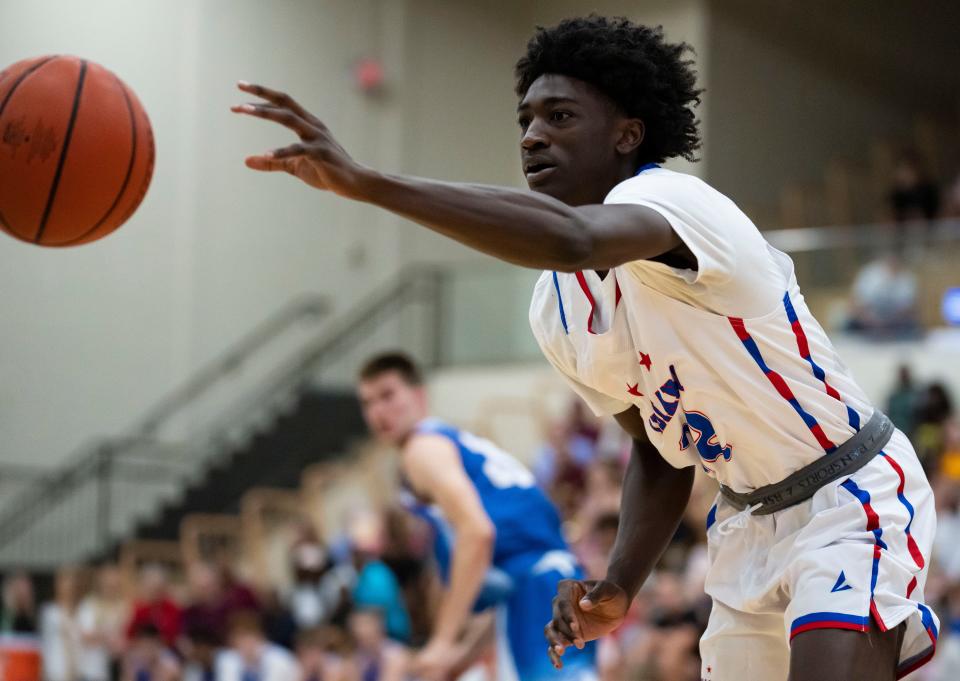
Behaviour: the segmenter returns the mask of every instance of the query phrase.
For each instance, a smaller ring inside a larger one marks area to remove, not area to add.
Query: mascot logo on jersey
[[[696,411],[683,411],[686,422],[682,425],[680,445],[680,450],[685,450],[693,443],[696,447],[700,457],[707,463],[712,463],[717,461],[722,457],[724,461],[730,461],[732,454],[732,445],[722,445],[711,421],[706,415]]]

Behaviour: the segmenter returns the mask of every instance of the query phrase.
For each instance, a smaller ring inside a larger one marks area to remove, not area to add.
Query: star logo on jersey
[[[628,382],[627,387],[627,392],[631,395],[639,397],[643,397],[643,393],[639,391],[639,383],[632,384],[631,386]]]
[[[846,582],[846,578],[843,570],[842,569],[839,575],[835,584],[831,590],[831,592],[838,592],[852,589],[852,586]]]
[[[651,370],[651,364],[652,364],[650,356],[640,350],[639,355],[639,364],[645,368],[649,371]]]

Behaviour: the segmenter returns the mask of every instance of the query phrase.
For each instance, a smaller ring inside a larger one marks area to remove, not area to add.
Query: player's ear
[[[619,138],[616,147],[618,153],[622,155],[628,155],[637,149],[641,144],[645,136],[645,126],[642,120],[637,118],[624,118],[619,125]]]

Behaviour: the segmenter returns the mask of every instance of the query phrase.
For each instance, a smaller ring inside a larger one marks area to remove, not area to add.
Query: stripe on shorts
[[[827,437],[820,425],[812,415],[805,411],[786,382],[780,374],[768,367],[755,341],[746,329],[743,318],[729,317],[728,320],[745,348],[781,397],[789,403],[804,422],[826,453],[831,453],[836,449],[836,445]]]
[[[911,533],[911,528],[915,513],[913,505],[909,501],[904,494],[905,482],[905,476],[903,471],[899,464],[888,454],[882,451],[879,453],[890,465],[897,474],[899,478],[899,482],[897,490],[897,496],[902,505],[907,509],[909,516],[909,520],[905,528],[908,549],[917,566],[922,569],[925,564],[923,556],[914,538]]]
[[[888,548],[882,539],[882,529],[879,522],[879,516],[872,507],[870,493],[858,487],[852,479],[847,479],[840,485],[858,499],[863,507],[867,517],[867,530],[873,532],[875,539],[871,572],[870,595],[870,611],[882,631],[886,631],[886,627],[875,605],[874,596],[876,586],[878,579],[879,563],[882,551]]]
[[[938,636],[938,632],[931,613],[929,609],[924,605],[918,603],[917,606],[920,612],[922,623],[931,641],[931,645],[927,649],[903,662],[897,669],[897,679],[900,679],[914,671],[930,661],[935,653]]]
[[[868,630],[870,625],[869,616],[858,616],[841,613],[829,612],[817,612],[802,616],[794,620],[791,626],[790,638],[809,630],[826,628],[837,629],[848,629],[863,632]]]
[[[785,292],[783,303],[787,316],[797,341],[798,350],[801,357],[808,362],[815,377],[823,383],[827,394],[845,406],[847,413],[849,425],[857,432],[860,428],[860,421],[859,414],[843,401],[839,393],[827,380],[825,371],[816,363],[810,351],[806,334],[790,299],[789,292]]]

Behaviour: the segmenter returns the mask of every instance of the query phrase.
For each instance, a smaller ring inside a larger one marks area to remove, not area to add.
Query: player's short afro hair
[[[702,90],[697,88],[693,61],[683,57],[693,49],[685,43],[669,43],[665,41],[662,26],[650,27],[636,24],[624,18],[607,18],[592,14],[587,17],[566,19],[553,28],[539,27],[528,43],[526,54],[516,63],[516,94],[522,98],[535,80],[545,74],[565,75],[587,82],[612,99],[627,116],[641,119],[645,126],[645,137],[640,149],[640,164],[663,161],[678,155],[690,161],[698,160],[695,153],[701,145],[698,123],[693,108],[699,103]]]

